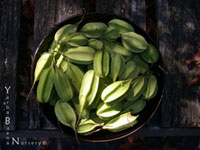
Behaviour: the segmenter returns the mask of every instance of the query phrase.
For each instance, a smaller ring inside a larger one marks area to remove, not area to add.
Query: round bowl
[[[88,136],[84,136],[78,135],[78,138],[85,141],[92,142],[106,142],[116,140],[125,137],[134,133],[142,127],[153,115],[156,111],[160,103],[162,97],[164,84],[164,73],[161,68],[162,68],[162,59],[160,54],[159,60],[151,67],[151,69],[157,78],[158,82],[158,91],[156,96],[152,99],[148,101],[146,107],[139,113],[141,114],[138,119],[138,123],[134,126],[130,128],[120,132],[114,133],[107,131],[102,130],[102,131],[93,134]],[[91,14],[86,14],[80,26],[88,22],[96,22],[98,21],[106,23],[110,20],[116,18],[121,19],[131,24],[134,28],[136,33],[138,33],[142,35],[147,41],[153,45],[158,49],[157,45],[155,43],[146,32],[136,25],[131,21],[123,17],[117,16],[117,15],[101,13],[89,13]],[[32,67],[32,78],[33,76],[34,70],[36,63],[42,52],[43,52],[48,49],[48,48],[54,37],[54,35],[59,28],[67,24],[71,24],[79,22],[82,16],[83,15],[78,15],[80,16],[75,16],[66,20],[65,20],[54,27],[50,33],[43,39],[36,50]],[[54,107],[48,104],[43,103],[39,103],[40,108],[49,121],[56,127],[59,129],[61,127],[64,132],[67,136],[71,136],[74,137],[74,131],[70,128],[63,125],[62,124],[58,125],[58,122],[54,112]]]

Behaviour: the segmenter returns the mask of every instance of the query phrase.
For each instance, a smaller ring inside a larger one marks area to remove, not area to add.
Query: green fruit
[[[118,116],[111,120],[103,126],[103,129],[108,130],[112,132],[119,132],[131,127],[133,127],[137,122],[137,120],[135,120],[139,117],[137,116],[132,116],[130,112],[128,112],[123,114],[119,116]]]
[[[109,27],[114,29],[118,30],[118,31],[120,34],[128,32],[133,32],[134,30],[134,29],[130,24],[125,21],[118,19],[112,19],[112,20],[108,22]]]
[[[125,80],[121,81],[117,81],[111,84],[104,89],[101,95],[101,99],[105,102],[107,103],[112,102],[116,100],[125,94],[128,90],[130,86],[131,80]]]
[[[65,101],[60,100],[58,101],[57,102],[55,106],[55,112],[56,116],[59,121],[60,122],[65,125],[74,129],[75,131],[76,129],[75,130],[76,120],[76,115],[72,107]]]
[[[134,32],[129,32],[122,34],[122,43],[124,47],[131,51],[135,53],[139,53],[144,52],[147,48],[147,43],[144,37]]]
[[[148,45],[147,50],[140,54],[140,55],[142,58],[142,59],[148,63],[155,63],[159,58],[159,54],[157,50],[153,45],[149,44]]]
[[[93,67],[95,72],[99,77],[103,78],[107,76],[109,72],[110,64],[110,57],[108,52],[106,51],[97,51],[95,54],[93,63]]]
[[[92,23],[88,23],[84,25],[81,29],[81,33],[82,32],[87,36],[85,37],[92,38],[98,38],[102,37],[102,36],[105,31],[107,27],[107,25],[103,23],[99,22],[90,22]]]

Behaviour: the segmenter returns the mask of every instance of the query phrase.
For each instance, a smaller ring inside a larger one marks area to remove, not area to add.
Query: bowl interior
[[[79,138],[86,141],[95,142],[103,142],[110,141],[122,138],[131,134],[132,134],[142,127],[152,116],[157,109],[159,105],[160,101],[162,97],[164,83],[164,72],[160,69],[160,65],[162,68],[162,59],[160,54],[159,60],[158,60],[151,68],[158,80],[158,92],[156,96],[152,99],[148,101],[146,107],[138,114],[141,114],[138,119],[138,123],[134,126],[133,127],[126,130],[120,132],[114,133],[107,131],[101,131],[96,133],[89,136],[84,136],[78,135]],[[138,33],[142,35],[147,41],[148,42],[154,45],[158,50],[158,48],[154,42],[148,35],[148,34],[129,20],[125,18],[111,14],[97,13],[92,13],[90,14],[86,14],[80,26],[88,22],[96,22],[98,21],[106,23],[112,19],[116,18],[124,20],[131,24],[134,28],[136,33]],[[52,30],[41,42],[36,51],[32,67],[32,76],[34,75],[33,74],[36,63],[42,52],[46,51],[54,37],[55,32],[61,27],[64,25],[69,24],[77,23],[81,18],[81,16],[76,16],[74,17],[66,20],[59,24],[54,28]],[[44,104],[40,103],[39,105],[42,111],[49,121],[53,124],[58,128],[59,128],[58,122],[55,115],[54,111],[54,107],[48,104]],[[60,124],[60,126],[64,132],[64,134],[69,135],[74,137],[74,133],[72,129]]]

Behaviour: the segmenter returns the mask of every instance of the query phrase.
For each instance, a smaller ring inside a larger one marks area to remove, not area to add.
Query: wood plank
[[[200,127],[200,100],[199,102],[200,94],[200,86],[198,85],[191,87],[187,84],[191,81],[195,74],[195,69],[191,71],[188,68],[185,61],[190,58],[196,53],[198,49],[195,40],[200,40],[199,24],[200,16],[200,1],[194,0],[175,1],[173,0],[158,0],[157,3],[158,30],[158,35],[160,52],[162,53],[163,61],[166,67],[167,74],[165,82],[165,92],[164,97],[162,103],[162,121],[161,123],[163,127]]]
[[[200,129],[198,128],[194,128],[188,129],[190,128],[161,128],[157,126],[153,126],[155,127],[143,128],[141,129],[134,133],[135,134],[129,135],[132,137],[138,137],[136,136],[143,137],[152,137],[171,136],[199,136]],[[54,138],[62,138],[66,140],[73,140],[74,142],[74,137],[71,137],[67,136],[56,130],[57,131],[51,130],[33,130],[35,131],[27,130],[20,130],[16,131],[10,132],[10,137],[29,138],[40,138],[49,138],[47,139]],[[5,132],[0,132],[0,137],[3,137],[5,134]]]
[[[82,12],[82,0],[35,0],[35,7],[34,28],[34,48],[35,50],[40,42],[51,29],[54,26],[58,23],[72,16],[83,13]],[[30,109],[31,107],[30,116],[30,122],[29,127],[30,129],[43,128],[47,129],[47,128],[51,129],[54,128],[48,121],[41,113],[38,109],[38,107],[35,102],[35,98],[33,98],[30,102]]]
[[[146,11],[145,0],[108,0],[110,1],[104,0],[96,0],[96,11],[99,12],[113,13],[127,18],[131,20],[137,25],[145,30],[146,30]]]
[[[1,21],[0,28],[0,54],[2,54],[0,60],[1,71],[0,75],[2,82],[1,80],[0,89],[0,94],[1,100],[4,100],[4,102],[9,102],[2,106],[2,107],[6,108],[7,105],[7,111],[10,113],[6,115],[4,110],[3,118],[1,115],[1,121],[5,121],[4,117],[9,117],[10,123],[6,126],[3,122],[3,127],[5,131],[5,127],[9,127],[9,130],[13,130],[15,129],[16,109],[16,91],[17,85],[16,81],[17,69],[17,60],[18,52],[19,38],[18,40],[19,34],[20,25],[21,7],[21,1],[17,0],[1,0],[0,3],[0,23]],[[8,93],[6,93],[5,87],[9,88],[10,86],[10,89]],[[7,96],[7,100],[5,100],[6,98]]]

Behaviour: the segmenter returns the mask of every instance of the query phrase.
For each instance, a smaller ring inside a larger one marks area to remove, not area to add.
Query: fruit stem
[[[34,87],[35,83],[35,81],[32,85],[30,90],[26,99],[27,102],[30,97]]]
[[[86,9],[84,7],[82,10],[82,16],[80,21],[76,23],[78,27],[81,23],[82,23],[85,17],[86,13]]]

